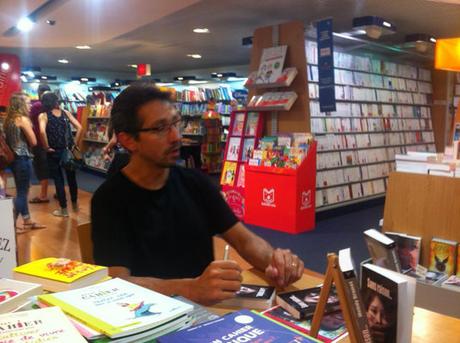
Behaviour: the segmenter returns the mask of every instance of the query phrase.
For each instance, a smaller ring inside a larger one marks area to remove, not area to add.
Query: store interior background
[[[210,73],[234,72],[240,78],[248,75],[251,46],[242,46],[242,38],[252,36],[256,28],[300,19],[305,25],[307,38],[309,24],[321,18],[332,17],[334,21],[334,32],[345,33],[352,31],[352,18],[368,15],[377,15],[394,23],[398,31],[394,34],[384,36],[370,44],[362,42],[368,38],[356,36],[354,40],[337,37],[336,43],[341,45],[344,52],[364,51],[379,54],[398,63],[408,61],[431,65],[433,61],[432,51],[425,53],[416,52],[411,44],[404,44],[404,36],[413,33],[426,33],[439,38],[460,37],[460,6],[449,3],[455,1],[407,0],[258,0],[202,0],[157,0],[153,1],[141,0],[3,0],[0,4],[0,52],[19,55],[22,68],[41,67],[40,75],[57,76],[57,81],[46,81],[53,89],[60,87],[79,90],[87,94],[87,88],[96,85],[108,85],[117,80],[135,80],[137,71],[129,65],[146,62],[152,66],[152,76],[167,84],[179,75],[194,75],[198,79],[208,81],[204,86],[230,81],[211,79]],[[377,226],[383,215],[383,198],[355,206],[318,213],[315,231],[294,236],[256,227],[250,228],[277,246],[290,248],[303,258],[307,268],[324,273],[327,252],[351,246],[356,261],[361,261],[369,256],[361,233],[366,229]],[[79,172],[79,188],[92,193],[105,178],[92,173]],[[29,33],[11,32],[18,18],[35,13],[37,22]],[[43,249],[33,242],[42,242],[50,229],[27,234],[32,249]],[[23,83],[23,87],[33,93],[43,80],[32,78]],[[96,78],[96,83],[78,84],[69,80],[75,76]],[[210,33],[201,34],[192,32],[196,28],[209,28]],[[243,80],[232,81],[237,89],[242,87]],[[79,45],[88,45],[92,49],[75,49]],[[79,222],[82,217],[71,218],[72,223]],[[45,20],[55,20],[55,25],[48,25]],[[190,54],[199,54],[202,58],[191,58]],[[63,59],[69,60],[68,64],[58,63]],[[32,213],[38,207],[31,207]],[[74,237],[74,232],[67,232]]]

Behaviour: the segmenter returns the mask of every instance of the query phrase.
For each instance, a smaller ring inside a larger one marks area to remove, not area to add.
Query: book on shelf
[[[246,138],[244,139],[242,155],[241,161],[246,162],[250,157],[251,159],[255,146],[255,139],[253,138]]]
[[[455,270],[457,261],[457,242],[434,237],[430,243],[430,251],[429,270],[437,272],[444,273],[449,276],[455,274]]]
[[[228,149],[226,157],[227,160],[232,161],[238,161],[240,153],[241,142],[242,138],[240,137],[230,137],[228,145]]]
[[[176,325],[178,320],[183,322],[188,313],[193,310],[193,306],[142,287],[121,279],[116,278],[98,284],[74,290],[38,296],[39,301],[52,306],[59,306],[64,312],[109,337],[114,338],[137,334],[149,330],[163,331]]]
[[[158,338],[158,343],[177,343],[198,342],[202,343],[223,342],[293,342],[299,343],[310,342],[320,342],[320,341],[280,323],[263,316],[258,313],[245,310],[241,310],[212,321]]]
[[[460,277],[459,277],[456,275],[451,275],[448,279],[443,282],[442,283],[442,287],[453,290],[459,292],[460,292]]]
[[[244,125],[245,117],[245,113],[244,113],[238,112],[240,113],[236,113],[235,116],[233,126],[231,133],[231,135],[240,136],[243,134]]]
[[[247,136],[255,136],[257,132],[257,130],[259,119],[259,113],[255,112],[249,112],[248,114],[245,132],[246,137]]]
[[[263,49],[261,58],[255,81],[256,84],[268,84],[275,83],[281,76],[283,71],[284,63],[287,51],[288,45],[282,45]]]
[[[247,107],[252,108],[259,110],[270,110],[289,111],[292,106],[298,97],[296,92],[292,91],[286,92],[268,92],[261,95],[254,95],[250,100]]]
[[[244,86],[247,88],[256,88],[260,87],[260,88],[264,87],[265,88],[286,87],[290,86],[293,81],[298,73],[297,68],[292,67],[288,68],[285,68],[277,79],[276,79],[271,83],[263,82],[264,80],[259,77],[259,72],[255,71],[250,73],[246,82]]]
[[[312,317],[318,303],[320,297],[321,287],[310,288],[277,294],[276,303],[292,315],[296,319],[300,320]],[[330,293],[327,302],[325,310],[326,313],[333,312],[339,310],[340,308],[338,297],[335,288],[333,288]]]
[[[17,267],[13,269],[13,278],[20,281],[42,284],[44,290],[55,292],[83,287],[90,285],[103,280],[108,277],[108,271],[107,267],[88,264],[63,258],[57,258],[51,257],[34,261]]]
[[[378,266],[392,270],[397,272],[401,272],[401,268],[396,250],[396,243],[391,239],[380,232],[374,229],[369,229],[364,232],[365,240],[371,257],[374,264]]]
[[[403,343],[411,341],[412,333],[413,309],[414,308],[416,283],[414,278],[409,277],[397,272],[371,264],[365,264],[362,269],[361,284],[361,290],[367,316],[369,328],[373,339],[380,342],[388,342]]]
[[[351,248],[339,250],[338,258],[339,268],[341,272],[346,297],[349,308],[348,311],[349,311],[356,335],[359,343],[371,343],[370,332],[363,300],[360,293],[360,287],[357,275],[351,253]]]
[[[223,301],[218,304],[219,307],[224,307],[245,308],[253,310],[265,310],[273,306],[276,294],[276,291],[274,287],[265,286],[249,284],[241,284],[240,290],[235,293],[235,297],[228,299]]]
[[[12,312],[28,303],[30,297],[41,294],[43,292],[43,288],[41,284],[25,282],[3,278],[0,278],[0,313]]]
[[[406,273],[409,271],[416,271],[418,265],[420,260],[421,242],[422,238],[418,236],[412,236],[402,233],[388,232],[384,234],[396,242],[396,249],[400,264],[402,273]]]
[[[9,343],[24,342],[49,342],[53,341],[58,342],[86,343],[86,341],[69,321],[62,311],[57,307],[38,309],[4,314],[0,315],[1,330],[0,331],[0,341]]]
[[[345,320],[341,311],[338,311],[330,313],[324,315],[321,321],[317,339],[326,343],[335,343],[339,341],[343,338],[348,335],[345,324]],[[260,313],[264,316],[279,322],[292,328],[298,331],[303,332],[309,335],[311,330],[312,319],[298,320],[280,306],[275,306]]]

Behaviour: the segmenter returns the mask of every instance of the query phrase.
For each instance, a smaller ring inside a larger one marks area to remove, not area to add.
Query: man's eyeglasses
[[[137,132],[150,132],[156,134],[160,136],[164,136],[169,133],[172,128],[180,129],[182,122],[182,118],[178,118],[167,124],[163,124],[155,126],[156,127],[138,129]]]

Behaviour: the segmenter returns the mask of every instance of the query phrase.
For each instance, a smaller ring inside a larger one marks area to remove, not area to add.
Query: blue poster
[[[319,94],[320,112],[331,112],[336,111],[335,86],[334,73],[333,37],[332,24],[332,19],[327,19],[317,22],[318,67],[319,81]]]

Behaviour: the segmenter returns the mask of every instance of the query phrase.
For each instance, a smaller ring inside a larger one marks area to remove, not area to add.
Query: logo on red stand
[[[304,210],[309,208],[312,206],[311,191],[312,190],[307,190],[309,191],[302,191],[301,198],[301,203],[300,210]]]
[[[275,200],[275,192],[274,188],[269,189],[263,188],[262,201],[261,205],[263,206],[270,207],[276,207]]]

